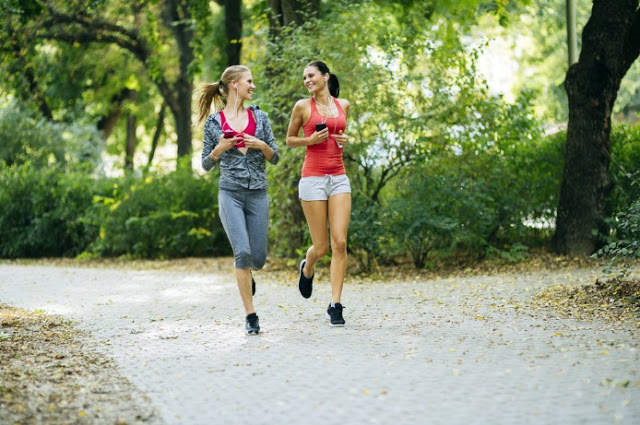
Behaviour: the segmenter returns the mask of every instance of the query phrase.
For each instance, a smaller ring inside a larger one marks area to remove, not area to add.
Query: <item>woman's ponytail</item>
[[[340,90],[338,77],[334,74],[330,73],[328,82],[330,95],[337,98],[339,95],[339,88]]]
[[[222,100],[223,95],[222,92],[224,86],[223,86],[220,81],[210,84],[204,84],[201,88],[201,93],[198,102],[198,124],[202,123],[207,118],[210,113],[212,102],[217,111],[225,106]]]

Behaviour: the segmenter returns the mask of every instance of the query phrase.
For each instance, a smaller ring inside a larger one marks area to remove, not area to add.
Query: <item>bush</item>
[[[93,168],[99,164],[100,158],[104,145],[102,137],[93,125],[85,125],[81,123],[67,123],[51,122],[39,117],[34,117],[23,107],[18,104],[14,104],[0,110],[0,161],[8,165],[20,165],[28,161],[38,167],[55,165],[75,168],[79,165],[88,165]]]
[[[361,271],[370,272],[383,254],[384,247],[387,245],[386,240],[388,229],[383,223],[383,213],[379,205],[358,191],[352,192],[352,210],[348,234],[348,247],[349,251],[357,261]]]
[[[99,229],[98,237],[87,250],[94,255],[103,256],[119,256],[126,255],[138,258],[159,258],[214,255],[229,255],[231,250],[222,226],[217,216],[217,188],[209,176],[195,178],[190,170],[179,170],[164,176],[146,177],[142,178],[128,177],[110,182],[108,189],[93,196],[94,204],[86,215],[86,220]]]
[[[613,186],[609,196],[609,211],[613,217],[620,212],[628,210],[631,204],[636,200],[640,199],[640,126],[633,127],[623,126],[616,126],[612,129],[611,138],[611,161],[609,169]]]
[[[400,243],[410,254],[414,264],[418,268],[424,268],[427,262],[427,256],[435,249],[450,248],[453,244],[456,231],[460,233],[465,230],[454,211],[461,201],[458,188],[443,176],[425,176],[424,181],[420,182],[415,179],[408,179],[403,186],[404,190],[400,191],[396,197],[390,201],[387,215],[391,233],[394,239]]]
[[[628,266],[624,264],[626,260],[636,260],[640,258],[640,201],[635,201],[627,211],[622,212],[617,215],[615,222],[617,224],[614,233],[615,240],[606,245],[597,252],[594,256],[607,258],[609,262],[608,272],[621,265],[619,275],[623,277],[629,274],[630,270]]]
[[[83,251],[97,234],[96,229],[87,224],[82,218],[84,211],[90,207],[94,185],[94,180],[84,174],[75,172],[63,172],[56,167],[38,168],[29,163],[19,166],[10,167],[0,164],[0,202],[3,206],[0,210],[0,256],[5,258],[59,256],[73,256]]]
[[[190,171],[178,171],[165,176],[152,177],[94,178],[84,173],[65,170],[58,166],[39,168],[28,162],[20,166],[0,165],[0,203],[4,206],[0,211],[0,258],[75,256],[81,254],[92,256],[128,256],[142,258],[156,258],[231,254],[231,249],[217,215],[217,188],[210,177],[194,177]]]

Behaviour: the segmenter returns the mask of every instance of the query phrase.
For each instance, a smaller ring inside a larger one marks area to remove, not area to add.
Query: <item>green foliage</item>
[[[616,216],[615,240],[606,245],[597,252],[593,257],[603,257],[608,259],[609,265],[605,271],[610,272],[614,269],[619,269],[618,273],[619,277],[624,277],[630,273],[630,266],[624,260],[636,260],[640,258],[640,201],[636,200],[627,210],[620,213]]]
[[[407,250],[417,268],[424,268],[427,263],[427,256],[435,249],[451,249],[454,243],[456,233],[460,236],[466,231],[466,227],[460,222],[460,213],[465,200],[459,187],[447,177],[442,175],[430,174],[428,168],[423,170],[415,170],[423,177],[420,179],[406,178],[400,183],[398,195],[389,201],[386,223],[390,223],[389,229],[391,237],[402,245],[398,250]]]
[[[631,270],[624,260],[640,258],[640,127],[623,126],[614,126],[611,136],[611,154],[610,173],[613,186],[608,199],[608,208],[611,213],[611,218],[608,222],[612,228],[608,243],[593,256],[605,258],[610,262],[605,272],[611,272],[617,269],[620,278],[626,276]]]
[[[640,199],[640,126],[631,127],[629,126],[621,125],[613,127],[611,135],[610,172],[613,187],[609,196],[609,210],[614,217],[618,212],[627,210],[635,200]]]
[[[6,166],[0,164],[0,203],[4,206],[0,211],[0,258],[89,255],[96,256],[126,256],[144,258],[158,258],[211,255],[227,255],[231,252],[226,236],[217,216],[217,192],[210,177],[194,177],[189,171],[179,171],[163,176],[111,178],[94,178],[85,172],[70,171],[58,166],[38,167],[28,162],[21,165]]]
[[[104,144],[99,134],[94,127],[76,122],[68,124],[51,122],[41,118],[34,117],[28,110],[16,103],[12,103],[0,110],[0,161],[8,165],[19,164],[29,162],[38,167],[46,167],[54,164],[69,167],[75,167],[85,165],[94,167],[98,165]]]
[[[271,207],[270,254],[295,257],[310,242],[296,189],[305,150],[284,147],[284,138],[293,104],[308,95],[300,80],[304,66],[310,60],[323,59],[340,79],[342,96],[351,102],[345,162],[354,193],[348,249],[363,270],[371,270],[377,263],[410,258],[417,267],[427,267],[435,256],[464,255],[518,260],[529,247],[548,238],[555,215],[566,133],[545,136],[533,112],[536,107],[546,117],[565,119],[562,82],[566,70],[564,16],[557,0],[538,2],[522,15],[519,8],[530,1],[424,1],[343,0],[320,3],[320,18],[271,33],[266,1],[244,3],[243,59],[251,68],[258,87],[254,101],[269,114],[280,150],[281,163],[269,169]],[[78,255],[157,257],[229,254],[230,248],[217,218],[215,173],[199,178],[184,170],[166,175],[130,176],[112,179],[97,177],[103,145],[93,123],[112,113],[124,89],[137,91],[137,100],[123,103],[121,114],[135,114],[142,148],[150,141],[162,97],[159,90],[195,78],[215,82],[226,65],[223,7],[203,0],[182,2],[184,19],[168,27],[164,1],[124,3],[107,0],[54,1],[47,3],[86,19],[100,18],[137,34],[152,54],[143,64],[134,53],[115,44],[82,44],[44,38],[39,23],[50,14],[39,2],[0,2],[0,42],[2,93],[17,101],[0,110],[1,201],[0,222],[2,256]],[[521,44],[523,68],[540,70],[522,79],[517,88],[524,88],[513,102],[493,95],[477,69],[482,50],[467,36],[474,30],[496,29],[498,22],[514,40],[537,39],[535,46]],[[640,129],[614,126],[611,149],[612,190],[609,203],[614,229],[609,250],[618,249],[629,233],[625,225],[635,213],[631,206],[640,196]],[[176,30],[194,31],[192,62],[177,64]],[[114,129],[105,152],[121,156],[126,132],[122,122]],[[56,123],[37,119],[43,112],[36,95],[40,91],[51,109]],[[637,92],[632,84],[626,94],[622,88],[618,103],[633,104]],[[499,19],[475,28],[480,15],[493,14]],[[167,135],[175,138],[174,120],[166,120]],[[579,9],[579,22],[586,22],[587,5]],[[128,41],[125,32],[110,35]],[[631,71],[625,80],[635,81]]]
[[[377,263],[379,258],[384,255],[389,255],[385,248],[387,244],[388,232],[389,230],[383,218],[384,214],[380,207],[368,197],[357,191],[352,194],[352,212],[348,235],[348,247],[349,251],[358,262],[360,270],[370,272]]]
[[[93,197],[93,207],[86,213],[87,220],[91,225],[100,228],[98,237],[87,250],[97,256],[119,256],[124,255],[142,258],[158,258],[211,255],[225,255],[230,253],[230,248],[217,215],[217,190],[209,177],[194,177],[190,170],[181,169],[167,175],[141,178],[129,177],[119,180],[114,180],[100,192]]]
[[[86,223],[82,218],[83,212],[91,206],[91,194],[94,188],[94,181],[84,173],[66,171],[60,167],[54,165],[42,168],[28,162],[22,165],[7,166],[0,163],[0,202],[3,206],[0,210],[0,258],[31,257],[73,256],[81,252],[97,234],[96,230]]]

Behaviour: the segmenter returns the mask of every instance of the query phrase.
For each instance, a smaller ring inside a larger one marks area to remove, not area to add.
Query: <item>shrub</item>
[[[84,250],[97,234],[96,229],[86,223],[82,218],[84,211],[91,206],[91,202],[94,180],[85,174],[74,172],[64,172],[54,166],[41,169],[28,162],[21,166],[8,166],[0,164],[0,202],[3,206],[0,210],[0,256],[5,258],[59,256],[73,256]]]
[[[625,264],[625,260],[637,260],[640,256],[640,201],[636,200],[627,210],[618,214],[615,221],[616,225],[614,236],[614,241],[606,245],[597,252],[594,256],[607,258],[609,262],[609,266],[605,271],[610,272],[614,269],[619,268],[619,276],[623,277],[629,274],[630,270],[629,266]]]
[[[230,247],[221,224],[217,216],[217,188],[209,176],[195,177],[190,170],[179,170],[164,176],[149,176],[142,178],[128,177],[110,182],[109,190],[94,196],[94,204],[86,216],[88,221],[99,228],[99,235],[89,248],[89,252],[101,256],[116,256],[127,255],[140,258],[157,258],[214,255],[229,255]]]
[[[379,205],[358,191],[352,192],[352,210],[348,234],[348,247],[349,251],[357,261],[361,271],[370,272],[377,263],[379,258],[383,253],[383,248],[386,244],[385,239],[388,230],[383,222],[383,213]]]
[[[76,167],[80,165],[88,165],[95,168],[99,163],[104,144],[102,137],[93,125],[74,122],[70,123],[51,122],[39,117],[34,117],[23,107],[18,104],[13,104],[0,110],[0,161],[8,165],[18,165],[29,162],[38,167],[54,165],[69,167]]]

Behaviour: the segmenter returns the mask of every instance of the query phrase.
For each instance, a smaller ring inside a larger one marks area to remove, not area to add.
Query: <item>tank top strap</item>
[[[310,98],[311,102],[311,114],[312,116],[315,114],[319,114],[319,112],[317,109],[316,103],[314,97],[312,97]]]
[[[346,116],[346,115],[340,103],[337,98],[333,97],[332,97],[337,107],[338,111],[338,117],[341,115]]]
[[[220,121],[222,131],[233,130],[228,123],[225,115],[223,110],[221,110],[219,111],[220,117]]]

